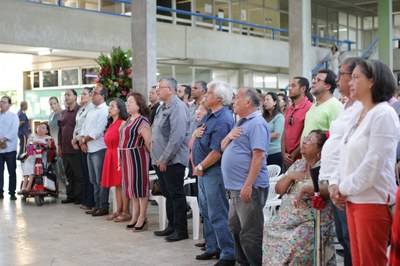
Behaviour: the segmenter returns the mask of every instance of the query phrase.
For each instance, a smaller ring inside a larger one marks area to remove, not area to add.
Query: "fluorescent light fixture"
[[[52,53],[52,49],[43,49],[45,50],[41,50],[36,53],[40,56],[50,55]]]

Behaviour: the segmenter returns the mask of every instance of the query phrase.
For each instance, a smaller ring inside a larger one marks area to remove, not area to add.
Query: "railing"
[[[337,44],[338,50],[342,45],[347,44],[348,46],[348,51],[351,51],[351,45],[356,43],[354,41],[344,40],[337,40],[332,38],[328,38],[315,35],[312,35],[312,45],[314,46],[318,46],[318,41],[321,40],[333,43],[333,44]]]
[[[361,55],[361,58],[365,59],[367,56],[368,55],[369,55],[377,44],[378,40],[378,37],[375,37],[375,38],[371,43],[365,50]]]
[[[372,51],[376,48],[378,41],[378,37],[375,37],[373,41],[371,43],[364,51],[361,55],[360,57],[364,59],[366,58],[374,52]],[[400,37],[393,37],[392,41],[400,41]]]
[[[331,50],[320,62],[311,72],[311,76],[314,76],[324,65],[326,69],[329,67],[328,62],[330,58],[331,54]],[[341,47],[345,42],[340,42],[337,47],[339,52]]]
[[[218,26],[218,31],[223,31],[223,22],[231,23],[248,26],[249,27],[258,28],[271,31],[271,35],[273,40],[275,39],[276,32],[287,33],[288,33],[288,30],[266,26],[246,22],[223,18],[215,16],[207,15],[199,13],[195,13],[187,11],[180,10],[159,6],[157,6],[157,10],[160,11],[164,11],[168,12],[197,17],[200,17],[204,19],[210,19],[216,21]]]
[[[193,18],[190,20],[178,18],[175,20],[184,24],[193,23],[198,26],[214,28],[219,31],[238,32],[244,35],[248,35],[260,37],[270,37],[272,40],[276,40],[278,33],[283,34],[289,34],[287,29],[278,28],[257,24],[214,16],[198,13],[170,8],[161,6],[157,6],[157,11],[168,12],[192,17]],[[315,46],[330,47],[333,43],[336,44],[344,43],[348,45],[348,50],[351,51],[351,46],[354,42],[346,40],[339,40],[312,35],[312,45]],[[110,12],[99,10],[95,10],[73,7],[64,5],[62,0],[57,0],[51,5],[56,5],[62,7],[88,11],[119,15],[128,16],[131,14]],[[172,16],[157,15],[157,19],[173,21]],[[109,0],[112,2],[123,4],[131,4],[131,0]],[[214,24],[196,21],[196,18],[206,19],[214,21]],[[245,28],[238,29],[232,27],[233,23],[247,27]],[[41,4],[46,4],[33,0],[19,0],[26,2],[33,2]],[[253,29],[260,29],[265,32],[256,31]],[[280,39],[289,39],[286,36],[283,38],[280,35]],[[328,43],[322,43],[321,41],[324,41]],[[227,26],[223,24],[229,24]]]

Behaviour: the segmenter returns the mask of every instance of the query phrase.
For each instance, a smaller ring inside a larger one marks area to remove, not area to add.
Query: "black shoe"
[[[75,201],[76,200],[69,198],[67,198],[63,200],[62,199],[61,203],[64,204],[74,203]]]
[[[193,245],[197,246],[195,247],[200,247],[201,248],[206,246],[205,242],[200,242]]]
[[[127,224],[126,227],[127,230],[132,229],[134,228],[137,222],[136,222],[132,224]]]
[[[196,260],[210,260],[214,258],[219,260],[220,254],[219,252],[214,253],[206,252],[202,253],[204,254],[198,255],[196,256]]]
[[[139,227],[135,226],[134,228],[134,232],[138,232],[147,230],[148,226],[148,220],[146,219],[142,225],[142,226]]]
[[[92,214],[92,216],[96,217],[99,216],[104,216],[109,214],[109,210],[105,208],[101,208],[99,209]]]
[[[4,195],[0,195],[0,199],[4,199]]]
[[[10,200],[17,200],[17,197],[15,195],[11,195],[13,196],[10,196]]]
[[[90,210],[85,211],[85,214],[91,214],[92,215],[93,214],[101,208],[93,207],[95,208],[93,208]]]
[[[202,251],[206,251],[206,247],[203,247],[199,249]]]
[[[171,227],[167,227],[167,228],[161,231],[154,231],[154,234],[157,236],[168,236],[174,233],[175,229]]]
[[[79,205],[83,203],[82,202],[81,200],[75,200],[74,203],[75,205]]]
[[[165,238],[166,241],[170,242],[174,242],[186,239],[188,239],[188,234],[186,233],[180,233],[174,232],[174,233],[166,237]]]
[[[236,261],[235,260],[231,260],[221,259],[215,264],[213,265],[216,266],[234,266]]]

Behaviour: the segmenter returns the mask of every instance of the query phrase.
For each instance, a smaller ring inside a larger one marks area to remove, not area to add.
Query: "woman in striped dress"
[[[122,180],[123,190],[126,196],[132,199],[133,207],[133,214],[132,219],[126,228],[133,228],[133,231],[142,231],[147,229],[147,221],[146,217],[148,201],[149,187],[149,179],[148,172],[150,160],[149,156],[151,132],[150,125],[146,117],[150,114],[144,98],[140,93],[132,92],[128,94],[126,105],[127,111],[130,116],[126,122],[120,127],[120,141],[119,146],[120,164],[122,172]]]

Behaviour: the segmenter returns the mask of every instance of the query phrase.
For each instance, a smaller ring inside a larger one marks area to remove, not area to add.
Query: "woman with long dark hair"
[[[263,116],[267,122],[270,128],[271,136],[271,141],[268,150],[267,164],[269,165],[273,164],[278,165],[282,167],[283,161],[281,150],[281,139],[284,128],[284,117],[280,110],[280,102],[278,97],[276,93],[272,92],[268,92],[264,97],[263,110]]]
[[[113,98],[109,104],[109,116],[104,137],[104,141],[107,148],[103,165],[101,186],[109,188],[111,187],[115,187],[115,195],[117,210],[106,218],[110,221],[120,222],[131,221],[131,216],[129,210],[129,199],[123,196],[122,189],[122,173],[118,163],[118,148],[120,137],[119,130],[123,122],[125,122],[128,117],[124,101],[118,98]]]

